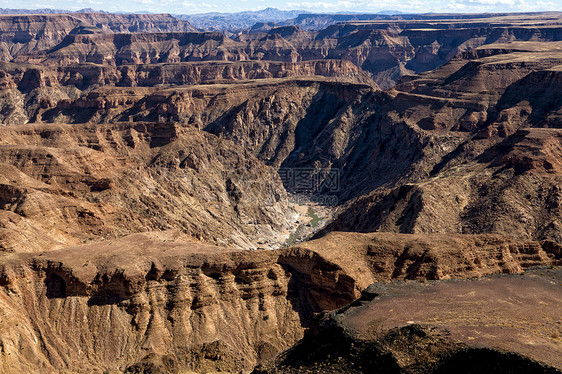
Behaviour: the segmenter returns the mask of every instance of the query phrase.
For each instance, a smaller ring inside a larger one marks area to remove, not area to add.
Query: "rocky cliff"
[[[330,237],[298,247],[275,251],[240,251],[204,244],[177,232],[136,234],[113,241],[106,241],[39,254],[3,253],[0,271],[1,343],[0,362],[3,372],[148,372],[175,373],[189,371],[228,371],[250,370],[258,362],[269,359],[301,338],[317,313],[342,307],[352,301],[375,279],[437,279],[504,272],[519,272],[532,265],[560,263],[560,247],[552,243],[518,242],[499,236],[425,236],[335,233]]]
[[[468,62],[454,60],[441,68],[400,85],[394,103],[396,107],[393,117],[404,122],[422,136],[430,134],[421,150],[424,156],[413,165],[418,175],[399,187],[373,192],[354,203],[329,229],[372,231],[473,233],[478,232],[503,232],[522,238],[551,238],[560,242],[560,212],[559,207],[560,109],[559,90],[559,60],[555,54],[543,54],[530,43],[510,45],[509,49],[478,49],[474,52],[482,57]],[[458,143],[447,146],[447,141],[456,136]],[[443,152],[435,148],[437,143]]]
[[[17,56],[45,52],[59,44],[70,34],[81,33],[96,33],[100,32],[109,33],[119,32],[124,33],[136,32],[195,31],[195,29],[185,21],[181,21],[168,15],[123,15],[99,13],[75,13],[71,14],[14,15],[0,15],[0,61],[11,61]]]
[[[331,26],[318,32],[304,31],[297,26],[285,26],[273,28],[265,32],[255,32],[232,38],[218,32],[191,33],[190,26],[178,20],[156,15],[146,16],[120,16],[86,13],[79,16],[61,15],[37,16],[25,20],[29,37],[22,39],[20,31],[10,29],[10,19],[6,19],[5,49],[1,60],[58,65],[88,62],[113,65],[147,63],[172,63],[182,61],[232,61],[259,60],[293,62],[323,59],[343,59],[351,62],[372,74],[375,81],[383,88],[390,88],[404,75],[432,70],[442,65],[459,53],[484,45],[517,41],[560,41],[562,36],[559,25],[560,14],[556,13],[547,16],[525,15],[518,17],[497,17],[465,19],[402,20],[386,21],[350,22]],[[32,30],[47,26],[57,31],[44,36]]]
[[[287,197],[280,179],[274,171],[231,142],[193,128],[183,128],[171,123],[145,124],[137,122],[132,126],[128,124],[96,125],[34,125],[3,128],[0,145],[2,224],[0,247],[5,251],[37,251],[66,246],[70,244],[119,236],[127,233],[176,228],[204,240],[246,248],[255,247],[257,242],[286,229],[293,214],[287,205]]]
[[[312,372],[341,373],[367,373],[371,372],[423,374],[432,373],[493,373],[500,372],[521,373],[560,373],[562,366],[559,353],[560,347],[560,313],[550,306],[560,304],[559,284],[561,277],[560,270],[549,271],[541,270],[518,276],[503,276],[472,280],[445,282],[379,284],[370,286],[357,301],[318,320],[312,333],[296,345],[269,362],[258,367],[253,373],[303,373]]]

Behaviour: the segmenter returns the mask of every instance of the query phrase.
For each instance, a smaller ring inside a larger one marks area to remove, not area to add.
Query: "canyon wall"
[[[195,237],[218,244],[255,248],[257,242],[285,230],[293,214],[287,203],[287,196],[280,179],[273,169],[264,165],[249,153],[231,142],[193,128],[182,128],[174,124],[137,123],[132,128],[129,124],[95,125],[29,125],[2,128],[0,151],[2,223],[0,246],[4,251],[38,251],[149,230],[180,229]]]
[[[93,66],[88,70],[77,67],[60,67],[55,74],[50,69],[6,67],[3,81],[5,100],[0,114],[6,123],[36,122],[59,123],[118,123],[126,127],[135,122],[178,123],[178,128],[198,129],[234,143],[276,170],[308,168],[319,183],[318,193],[335,197],[342,206],[340,217],[325,230],[365,231],[476,233],[502,233],[533,240],[560,239],[559,184],[560,118],[560,55],[555,52],[560,42],[515,42],[478,48],[458,55],[440,68],[402,81],[395,89],[382,92],[348,62],[319,61],[298,63],[266,63],[141,65],[134,68]],[[332,190],[323,184],[336,171],[340,183]],[[265,80],[255,76],[263,68],[271,72]],[[313,71],[328,77],[298,77]],[[184,82],[205,83],[207,78],[211,84],[179,86]],[[284,183],[289,192],[296,192],[293,187]],[[349,74],[347,78],[329,76],[334,75]]]
[[[116,371],[176,373],[187,371],[229,371],[250,370],[259,362],[269,359],[301,338],[317,313],[342,307],[355,299],[372,281],[387,279],[440,279],[500,273],[518,273],[535,264],[560,264],[562,247],[553,243],[519,242],[499,236],[423,236],[334,233],[323,239],[292,248],[275,251],[240,251],[204,244],[177,232],[135,234],[115,241],[106,241],[39,254],[3,253],[0,274],[0,297],[2,324],[0,362],[3,372],[112,372]]]
[[[185,61],[236,61],[255,60],[293,62],[323,59],[347,60],[368,72],[381,87],[389,88],[405,75],[432,70],[442,65],[459,53],[484,45],[517,41],[560,41],[562,37],[558,12],[545,19],[527,18],[498,19],[491,16],[489,20],[438,19],[423,21],[401,20],[389,21],[350,22],[330,26],[320,31],[303,31],[297,26],[280,26],[264,32],[253,32],[230,38],[220,32],[193,32],[189,24],[165,15],[114,15],[85,13],[78,15],[5,16],[0,19],[0,29],[5,29],[2,60],[7,61],[61,65],[87,62],[108,65],[159,63],[175,63]],[[21,19],[22,23],[14,23],[15,18]]]

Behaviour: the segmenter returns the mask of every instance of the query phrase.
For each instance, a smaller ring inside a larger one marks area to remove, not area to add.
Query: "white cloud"
[[[523,3],[523,1],[519,0],[469,0],[469,3],[487,5],[513,5]]]
[[[293,2],[287,2],[283,8],[288,9],[319,10],[317,11],[345,11],[347,10],[360,12],[363,11],[367,12],[384,9],[391,5],[396,5],[396,1],[383,0],[375,2],[374,1],[356,0],[339,0],[330,2],[323,1],[317,2],[313,1]]]
[[[342,11],[371,13],[383,10],[396,10],[413,13],[434,12],[494,12],[527,11],[562,10],[562,0],[414,0],[261,0],[205,0],[201,2],[194,0],[131,0],[124,2],[119,2],[107,0],[57,0],[53,4],[51,0],[0,0],[3,8],[53,8],[74,10],[85,7],[91,7],[111,11],[142,11],[180,13],[194,13],[215,11],[228,12],[247,10],[258,10],[267,7],[275,7],[283,9],[300,9],[315,12],[325,12],[330,13]]]

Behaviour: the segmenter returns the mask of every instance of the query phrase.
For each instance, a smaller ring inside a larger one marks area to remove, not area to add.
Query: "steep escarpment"
[[[561,265],[560,245],[550,241],[537,242],[516,240],[497,235],[411,234],[373,233],[364,234],[356,233],[331,232],[322,238],[302,243],[294,247],[293,251],[308,250],[316,252],[336,263],[349,274],[354,274],[359,285],[365,287],[376,281],[415,279],[443,279],[476,277],[499,273],[518,273],[531,266],[547,265]]]
[[[416,29],[396,30],[389,24],[387,29],[378,25],[343,25],[334,29],[327,29],[315,35],[297,31],[287,32],[283,29],[273,29],[266,33],[249,34],[238,40],[231,39],[218,32],[195,33],[137,34],[74,34],[67,37],[56,47],[41,54],[20,55],[16,60],[23,62],[39,62],[47,64],[63,64],[89,62],[113,65],[132,63],[143,63],[216,60],[221,61],[261,60],[293,62],[321,59],[341,59],[350,61],[373,75],[375,81],[384,88],[392,87],[399,78],[410,73],[419,73],[437,68],[459,53],[483,45],[527,40],[560,41],[560,32],[552,28],[544,28],[537,37],[530,31],[515,29],[473,28],[452,30],[432,29]],[[497,30],[499,35],[493,37]]]
[[[497,110],[498,114],[495,121],[502,125],[499,130],[509,133],[513,132],[514,127],[520,126],[525,122],[530,124],[535,127],[561,128],[562,124],[561,111],[562,103],[558,94],[559,89],[562,85],[562,65],[557,65],[547,69],[534,71],[508,87],[503,94],[497,105]],[[521,100],[521,92],[525,92],[525,100]],[[526,109],[527,105],[530,109],[527,114]]]
[[[168,232],[136,234],[116,240],[99,242],[40,254],[3,253],[0,269],[1,341],[0,364],[5,373],[28,371],[55,372],[85,370],[92,372],[114,371],[175,373],[185,371],[229,371],[251,370],[256,363],[269,359],[301,339],[318,313],[343,307],[354,300],[374,279],[433,279],[502,272],[517,272],[536,264],[552,264],[560,260],[560,248],[551,243],[517,242],[501,236],[425,236],[339,233],[329,238],[288,249],[272,251],[242,251],[207,245],[178,232]],[[472,272],[465,270],[469,263],[474,267]],[[380,261],[384,258],[388,259],[386,268]]]
[[[71,14],[14,15],[0,15],[0,61],[11,61],[17,56],[44,52],[58,45],[64,38],[73,33],[95,33],[102,32],[107,33],[152,32],[181,31],[179,32],[195,31],[195,29],[185,21],[181,21],[169,15],[138,15],[134,14],[126,15],[95,13],[75,13]]]
[[[73,13],[72,16],[81,20],[87,25],[92,25],[104,32],[121,33],[130,33],[149,32],[153,33],[166,32],[187,32],[196,31],[196,28],[192,26],[186,21],[177,19],[169,14],[123,14],[101,13],[94,13],[83,12],[79,13]]]
[[[559,129],[523,129],[481,154],[476,159],[440,172],[427,181],[400,186],[387,193],[374,194],[361,198],[339,217],[327,230],[352,228],[366,232],[376,231],[407,232],[415,233],[428,232],[472,233],[501,232],[520,238],[549,239],[560,241],[560,206],[561,192],[559,187],[562,182],[559,165],[561,142]]]
[[[311,79],[261,81],[225,86],[219,85],[209,86],[172,88],[155,90],[142,88],[102,88],[93,90],[74,100],[65,99],[58,102],[54,108],[41,108],[38,120],[46,122],[65,122],[76,123],[87,122],[144,121],[173,121],[195,125],[218,136],[229,139],[249,150],[262,160],[276,167],[308,167],[315,164],[316,160],[322,160],[321,167],[328,171],[334,161],[326,158],[330,153],[334,159],[347,157],[345,148],[353,146],[349,138],[352,129],[357,128],[356,138],[362,137],[361,132],[367,131],[366,124],[360,125],[354,120],[370,115],[373,107],[380,107],[387,97],[375,98],[379,103],[369,103],[363,96],[373,91],[369,86],[337,82],[325,79],[315,78]],[[331,138],[336,138],[332,149],[325,149]],[[352,176],[351,169],[347,175]]]
[[[74,22],[73,27],[60,28],[55,37],[48,39],[42,44],[32,43],[21,49],[11,46],[22,44],[11,36],[1,60],[31,63],[38,63],[56,66],[89,62],[98,64],[117,65],[147,63],[174,63],[182,61],[244,61],[249,60],[295,62],[323,59],[335,59],[349,61],[371,74],[375,81],[383,88],[391,88],[402,76],[432,70],[444,64],[458,54],[480,46],[517,41],[533,41],[538,42],[559,41],[562,37],[559,25],[559,13],[542,19],[526,20],[524,15],[520,18],[495,18],[491,15],[487,21],[477,17],[471,20],[439,19],[428,21],[405,20],[360,22],[351,22],[334,25],[318,32],[304,31],[296,26],[283,26],[230,38],[219,32],[190,32],[190,26],[168,16],[159,15],[133,16],[119,16],[100,14],[84,14],[78,20],[69,16],[68,22]],[[41,16],[45,24],[59,22],[57,16]]]
[[[175,228],[209,242],[252,248],[259,241],[285,229],[293,214],[287,205],[286,193],[276,172],[233,143],[196,129],[168,123],[152,124],[135,123],[106,125],[39,125],[3,127],[0,146],[2,223],[1,246],[4,251],[39,251],[81,242],[121,236],[128,233]]]
[[[86,34],[82,33],[69,35],[58,45],[44,55],[32,56],[22,58],[26,61],[35,61],[45,63],[59,63],[68,64],[90,62],[100,64],[117,64],[170,62],[214,60],[223,61],[237,61],[242,59],[236,57],[240,52],[234,42],[221,33],[213,32],[190,32],[186,33],[123,33],[119,34],[103,33]]]
[[[559,193],[560,177],[559,160],[560,154],[559,95],[554,93],[560,90],[558,65],[560,61],[556,54],[533,49],[531,45],[514,43],[511,50],[476,50],[482,57],[473,61],[455,60],[439,69],[399,85],[396,98],[391,102],[393,111],[388,113],[398,123],[402,122],[425,138],[421,151],[424,155],[411,165],[412,175],[388,188],[379,188],[350,204],[327,230],[383,231],[416,233],[425,232],[469,233],[500,232],[521,238],[550,239],[560,241],[560,226]],[[457,136],[457,143],[448,146],[444,139]],[[528,48],[523,53],[519,48]]]
[[[2,61],[11,61],[17,54],[27,54],[37,51],[46,50],[61,42],[67,35],[81,23],[79,20],[69,15],[27,15],[7,16],[0,16],[1,41],[0,54]]]
[[[206,131],[230,140],[249,150],[258,158],[276,168],[312,168],[321,182],[335,172],[339,173],[342,184],[330,188],[329,193],[346,198],[367,192],[378,186],[393,181],[407,173],[411,163],[421,157],[425,141],[416,129],[402,123],[397,123],[386,113],[393,96],[386,94],[377,94],[370,86],[314,77],[303,79],[265,80],[227,85],[217,85],[154,89],[139,87],[134,88],[106,87],[91,90],[77,98],[46,102],[35,113],[33,119],[40,122],[94,123],[132,121],[172,121],[195,125]],[[401,163],[390,164],[389,160],[394,160],[399,149],[410,155]],[[448,140],[453,148],[459,141],[460,136],[447,136]]]
[[[278,373],[335,372],[358,373],[376,372],[393,373],[495,373],[502,370],[517,373],[560,373],[562,366],[559,353],[560,345],[559,307],[562,302],[559,292],[560,270],[548,271],[541,270],[522,276],[502,276],[473,280],[417,284],[399,283],[370,286],[360,299],[345,307],[330,313],[318,321],[313,332],[299,343],[268,363],[256,368],[253,373]],[[541,315],[540,321],[535,317]]]
[[[318,60],[296,63],[274,62],[200,63],[187,63],[140,65],[129,65],[117,67],[88,64],[65,66],[56,69],[48,68],[38,65],[3,64],[0,68],[0,85],[3,89],[0,102],[0,117],[3,124],[19,124],[40,121],[42,113],[59,105],[63,108],[70,106],[83,106],[82,102],[92,101],[91,95],[110,96],[106,87],[153,87],[153,90],[140,90],[138,95],[146,96],[150,93],[158,93],[163,87],[190,86],[205,84],[226,84],[252,80],[261,80],[266,81],[272,79],[306,77],[311,80],[317,77],[328,77],[335,81],[346,82],[354,82],[368,85],[376,89],[376,85],[367,74],[350,62],[339,60]],[[122,89],[120,95],[129,96],[136,90]],[[169,119],[177,121],[178,116]]]
[[[11,329],[2,334],[2,369],[6,373],[19,371],[64,372],[79,370],[94,372],[144,372],[148,371],[167,372],[220,370],[229,372],[251,369],[259,358],[267,358],[302,337],[303,328],[287,294],[291,275],[278,265],[272,252],[236,252],[195,243],[182,244],[174,242],[174,238],[161,234],[160,238],[138,235],[116,242],[70,249],[56,254],[20,260],[12,256],[3,258],[2,327]]]

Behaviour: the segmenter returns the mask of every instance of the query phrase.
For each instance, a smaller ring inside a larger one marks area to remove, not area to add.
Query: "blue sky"
[[[123,1],[107,0],[0,0],[0,8],[26,8],[30,9],[49,8],[76,10],[83,8],[90,8],[111,11],[146,11],[158,13],[177,13],[188,14],[210,12],[234,12],[246,10],[258,10],[268,7],[274,7],[286,10],[295,9],[316,12],[336,12],[340,11],[373,12],[389,9],[415,13],[420,12],[464,12],[529,11],[542,11],[547,10],[562,11],[562,0],[424,0],[317,0],[239,0],[235,1],[221,0],[127,0]]]

